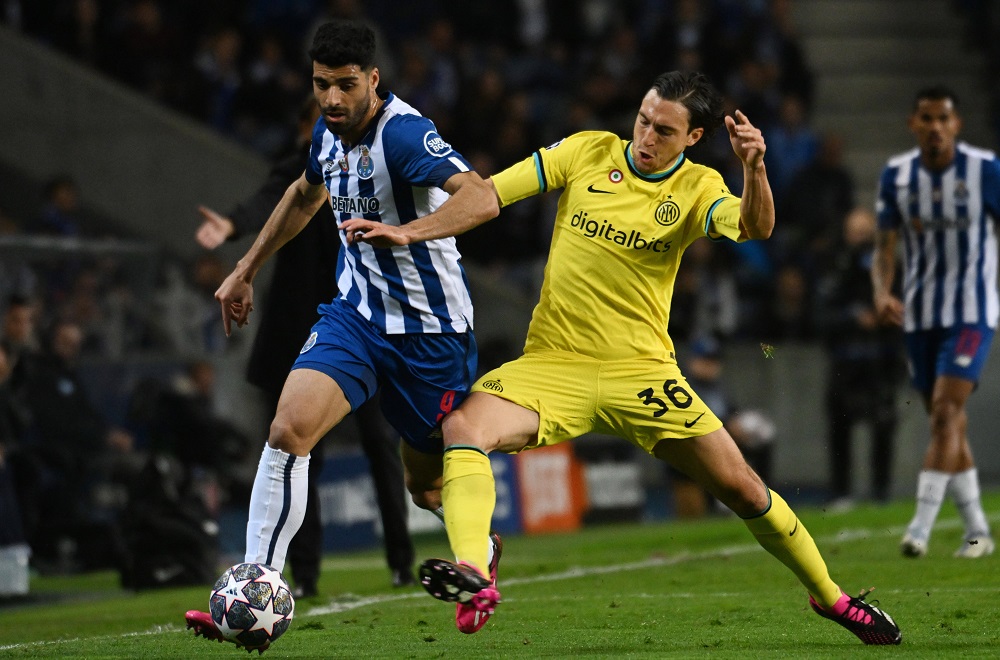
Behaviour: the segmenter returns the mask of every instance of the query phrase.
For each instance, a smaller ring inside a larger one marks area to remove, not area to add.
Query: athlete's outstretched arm
[[[289,186],[251,247],[215,293],[215,298],[220,302],[226,335],[230,336],[231,324],[234,320],[239,328],[245,325],[253,308],[253,280],[262,265],[283,245],[300,232],[328,197],[324,186],[310,184],[303,175]]]
[[[871,276],[873,291],[873,302],[877,316],[882,323],[898,325],[902,325],[904,318],[904,306],[901,300],[891,293],[895,275],[896,258],[897,230],[878,230],[876,234],[874,257],[871,272]]]
[[[764,162],[766,147],[761,131],[752,125],[743,113],[737,109],[735,117],[725,116],[725,122],[733,149],[743,163],[744,187],[740,208],[741,212],[741,224],[746,237],[752,239],[768,239],[775,225],[775,212],[773,196],[767,177]]]
[[[399,227],[361,219],[349,219],[338,225],[347,235],[348,243],[363,242],[378,247],[390,247],[458,235],[488,221],[499,214],[499,203],[496,191],[491,181],[482,179],[475,171],[453,174],[442,187],[451,196],[434,212]]]

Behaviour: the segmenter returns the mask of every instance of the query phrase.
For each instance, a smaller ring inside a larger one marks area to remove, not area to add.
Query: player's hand
[[[877,317],[882,324],[902,326],[904,319],[904,306],[901,300],[895,296],[888,295],[876,297],[874,302]]]
[[[728,115],[724,118],[733,150],[745,165],[754,169],[762,163],[766,147],[761,131],[750,123],[747,117],[741,111],[735,110],[734,117]]]
[[[253,286],[233,271],[224,281],[215,294],[216,301],[220,302],[225,333],[227,337],[231,335],[231,325],[234,321],[238,327],[242,327],[249,322],[249,315],[253,308]]]
[[[375,247],[384,248],[407,245],[411,242],[401,227],[362,219],[349,219],[338,225],[338,229],[345,232],[349,244],[366,243]]]
[[[219,246],[234,233],[235,229],[234,223],[228,218],[205,206],[198,206],[198,212],[202,219],[202,223],[197,229],[195,238],[202,247],[212,250]]]

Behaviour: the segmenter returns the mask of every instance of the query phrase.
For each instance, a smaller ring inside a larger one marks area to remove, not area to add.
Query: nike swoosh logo
[[[799,522],[797,518],[796,518],[795,522],[795,526],[793,528],[789,533],[790,537],[794,535],[796,532],[799,525]]]
[[[592,184],[587,189],[590,193],[612,194],[616,193],[613,191],[604,190],[595,188]]]
[[[684,423],[685,428],[690,428],[694,426],[701,418],[706,412],[702,412],[702,413],[692,420],[686,421]]]

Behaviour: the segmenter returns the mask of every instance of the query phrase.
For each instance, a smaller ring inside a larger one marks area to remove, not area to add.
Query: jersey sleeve
[[[319,157],[322,146],[323,136],[326,128],[322,118],[319,118],[313,128],[311,145],[308,159],[305,170],[305,178],[310,184],[319,185],[324,183],[324,177],[319,164]]]
[[[509,167],[491,178],[497,191],[501,206],[507,206],[515,202],[533,195],[565,187],[576,152],[582,141],[582,135],[576,134],[546,147],[539,149],[529,157]]]
[[[418,115],[400,115],[389,120],[385,126],[382,135],[387,165],[390,171],[400,176],[413,186],[424,187],[441,187],[454,174],[471,171],[472,167],[465,158],[458,153],[438,134],[433,122],[426,118]]]
[[[740,224],[740,209],[741,199],[733,195],[727,187],[721,175],[713,169],[705,167],[705,172],[702,176],[702,193],[695,211],[706,236],[713,240],[721,240],[726,238],[739,243],[745,240]]]
[[[878,184],[875,202],[875,211],[879,230],[893,230],[898,228],[903,220],[898,206],[895,193],[895,169],[891,167],[886,167],[881,174]]]
[[[982,187],[983,193],[983,200],[984,206],[996,221],[1000,221],[1000,160],[994,159],[984,162]]]

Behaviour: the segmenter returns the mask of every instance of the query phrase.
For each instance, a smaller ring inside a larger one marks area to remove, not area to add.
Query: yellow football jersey
[[[744,240],[740,227],[740,199],[730,193],[718,171],[688,161],[683,155],[666,171],[646,176],[637,171],[631,161],[630,142],[608,132],[578,132],[491,177],[503,206],[545,191],[562,188],[542,290],[529,327],[524,352],[556,349],[606,360],[643,357],[672,360],[673,344],[667,333],[672,294],[682,253],[698,236]]]

